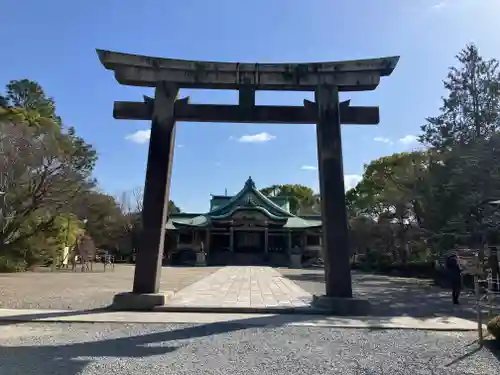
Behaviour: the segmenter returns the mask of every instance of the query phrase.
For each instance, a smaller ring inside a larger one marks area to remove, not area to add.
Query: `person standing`
[[[449,256],[446,261],[446,267],[452,290],[452,298],[453,304],[458,305],[462,286],[461,268],[460,267],[458,255],[454,253]]]

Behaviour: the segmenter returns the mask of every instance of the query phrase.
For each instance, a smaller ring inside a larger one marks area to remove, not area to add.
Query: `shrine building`
[[[301,267],[315,261],[321,254],[321,230],[322,224],[320,215],[295,215],[291,213],[287,196],[266,197],[258,190],[250,176],[240,192],[233,196],[221,195],[212,195],[210,202],[210,211],[206,213],[180,213],[170,214],[166,227],[167,231],[165,250],[165,256],[168,263],[173,264],[222,265],[261,265]]]

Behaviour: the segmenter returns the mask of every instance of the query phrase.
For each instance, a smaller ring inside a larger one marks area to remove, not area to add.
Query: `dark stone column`
[[[264,230],[264,252],[265,256],[267,256],[269,251],[268,247],[269,239],[269,235],[267,226]]]
[[[338,91],[336,87],[321,87],[316,90],[315,96],[318,109],[317,137],[320,191],[321,196],[323,251],[325,271],[326,291],[326,297],[352,297],[352,289],[350,263],[350,255],[348,225],[346,212],[342,152],[341,139],[341,129]]]
[[[232,254],[234,251],[234,229],[231,225],[230,230],[230,241],[229,250]]]
[[[178,93],[178,88],[170,84],[162,82],[157,85],[155,93],[154,111],[152,121],[143,202],[143,210],[142,214],[143,224],[139,248],[137,253],[133,289],[133,293],[140,294],[158,293],[159,291],[165,232],[165,226],[167,221],[173,156],[174,152],[175,134],[174,104]]]
[[[205,243],[206,241],[205,248],[205,252],[206,252],[208,256],[210,252],[211,240],[211,233],[210,229],[206,229],[205,236]]]

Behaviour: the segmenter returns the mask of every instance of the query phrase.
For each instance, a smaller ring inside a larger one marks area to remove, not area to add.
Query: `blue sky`
[[[95,173],[103,190],[114,195],[142,185],[144,181],[149,123],[141,121],[119,121],[112,118],[113,100],[141,100],[143,94],[152,94],[150,89],[121,86],[115,81],[112,73],[101,66],[95,52],[96,48],[155,56],[191,59],[250,62],[295,62],[326,61],[401,55],[401,61],[392,76],[384,79],[378,89],[371,92],[343,95],[343,99],[352,98],[352,105],[380,105],[381,120],[380,126],[343,126],[344,169],[347,184],[353,185],[362,173],[364,164],[377,157],[417,147],[413,140],[426,116],[436,114],[443,92],[442,81],[459,50],[469,42],[476,42],[485,57],[500,57],[499,0],[310,0],[194,1],[87,0],[82,2],[55,0],[3,0],[0,4],[0,31],[3,38],[0,83],[3,87],[9,80],[27,78],[38,81],[50,96],[56,99],[59,115],[98,150],[99,158]],[[209,194],[235,193],[251,174],[259,187],[277,183],[299,183],[318,189],[315,129],[313,125],[189,124],[179,123],[177,134],[171,197],[185,211],[204,211],[208,209]],[[279,104],[300,105],[304,98],[312,98],[309,93],[262,92],[257,95],[257,104]],[[236,104],[237,92],[191,91],[185,93],[193,102]]]

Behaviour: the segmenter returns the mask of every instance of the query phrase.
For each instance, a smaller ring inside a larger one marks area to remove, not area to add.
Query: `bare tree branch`
[[[1,191],[0,202],[0,246],[9,248],[52,226],[56,217],[65,211],[80,192],[85,183],[85,176],[79,173],[74,167],[72,151],[66,151],[61,145],[61,133],[54,127],[43,127],[45,121],[39,118],[35,122],[26,114],[18,110],[8,109],[1,109],[0,116],[0,187]]]

